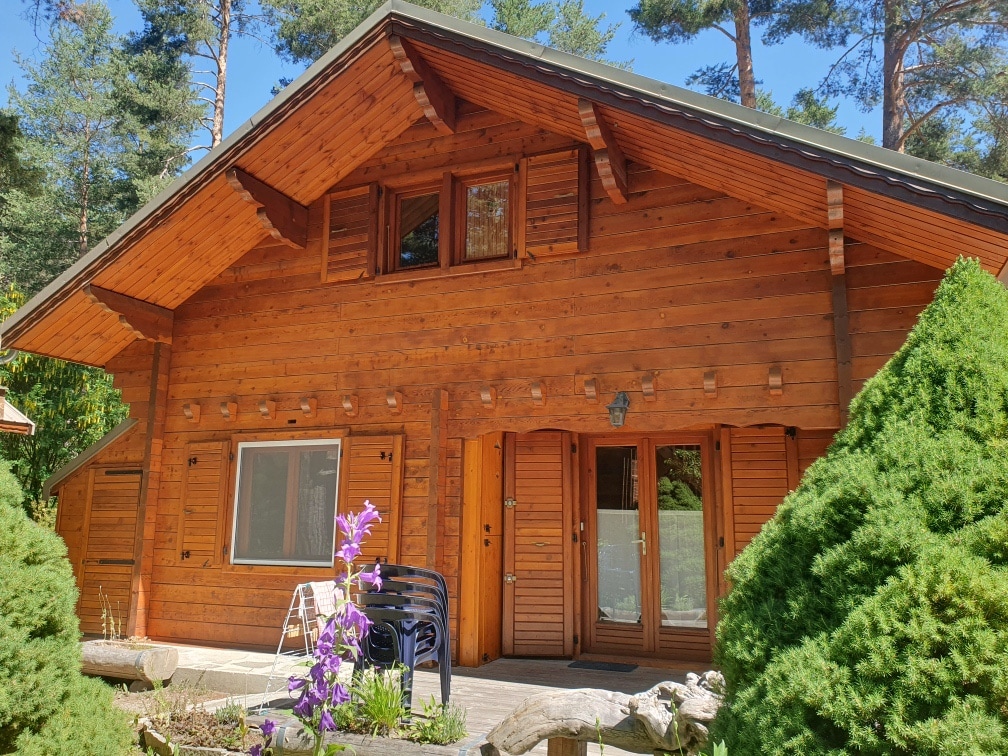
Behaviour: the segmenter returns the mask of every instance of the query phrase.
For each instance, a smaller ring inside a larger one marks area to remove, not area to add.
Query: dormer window
[[[477,182],[460,182],[464,203],[464,226],[461,262],[510,257],[512,247],[509,197],[511,181],[508,175],[488,180],[482,179]]]
[[[440,211],[440,194],[435,188],[397,195],[395,211],[395,247],[392,255],[393,269],[402,270],[439,266]]]
[[[427,268],[443,268],[509,259],[515,257],[514,238],[514,209],[512,205],[516,180],[514,167],[510,166],[491,172],[445,174],[438,183],[388,191],[385,207],[387,245],[384,272],[418,271]]]

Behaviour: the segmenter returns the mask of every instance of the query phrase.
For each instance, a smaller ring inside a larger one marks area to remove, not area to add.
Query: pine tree
[[[959,260],[949,273],[903,346],[852,402],[850,421],[823,458],[814,463],[751,545],[729,566],[730,594],[722,601],[715,656],[727,679],[727,697],[711,732],[715,740],[725,737],[731,754],[963,754],[1008,752],[1008,406],[1008,292],[975,261]]]

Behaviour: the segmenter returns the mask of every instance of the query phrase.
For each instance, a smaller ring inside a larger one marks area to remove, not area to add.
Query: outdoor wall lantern
[[[616,395],[613,401],[606,407],[608,411],[611,425],[615,428],[623,427],[627,411],[630,403],[628,395],[625,391],[619,391]]]

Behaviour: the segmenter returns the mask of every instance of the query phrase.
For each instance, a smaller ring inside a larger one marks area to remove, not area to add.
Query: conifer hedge
[[[62,539],[31,521],[21,509],[22,490],[5,462],[0,462],[0,754],[49,755],[61,754],[113,756],[128,752],[133,735],[123,713],[111,709],[111,691],[98,681],[86,679],[80,673],[79,625],[75,614],[76,588]]]
[[[715,656],[727,680],[727,699],[714,724],[713,741],[725,738],[732,756],[767,753],[816,754],[935,754],[1008,753],[1008,292],[975,262],[961,260],[954,265],[903,346],[852,402],[849,422],[824,457],[813,464],[774,518],[727,571],[733,588],[722,603]]]

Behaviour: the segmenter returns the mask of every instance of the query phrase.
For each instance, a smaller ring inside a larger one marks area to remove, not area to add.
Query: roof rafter
[[[431,69],[423,58],[409,42],[397,35],[390,35],[389,40],[393,53],[402,70],[414,83],[414,94],[426,117],[440,133],[448,135],[455,133],[457,116],[457,100],[454,94],[437,74]]]
[[[120,323],[138,337],[156,342],[171,343],[174,317],[173,311],[145,301],[136,299],[89,283],[84,285],[83,292],[90,300],[112,314],[119,316]]]
[[[578,102],[579,112],[586,134],[587,140],[593,150],[596,167],[603,185],[614,204],[626,204],[628,196],[626,159],[609,127],[595,103],[581,97]]]
[[[227,181],[243,200],[257,207],[257,215],[264,228],[272,237],[293,247],[304,249],[307,245],[308,209],[286,195],[239,168],[233,167],[226,171]]]

